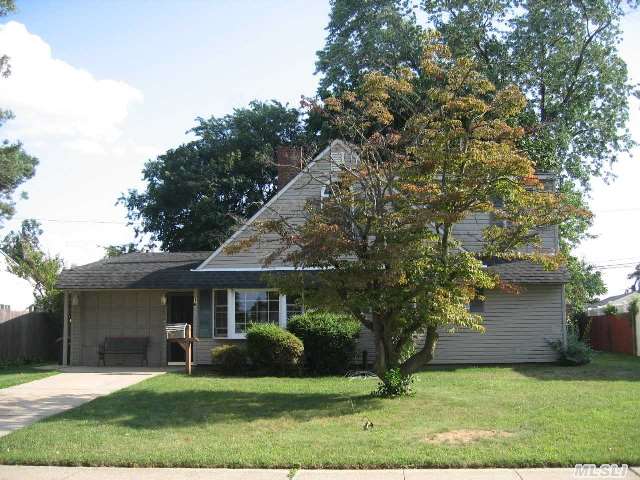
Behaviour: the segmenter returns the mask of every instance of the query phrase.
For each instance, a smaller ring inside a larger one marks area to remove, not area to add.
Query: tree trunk
[[[388,367],[388,353],[386,347],[386,343],[384,339],[384,327],[381,321],[381,319],[374,314],[373,319],[373,331],[376,350],[376,360],[374,365],[374,369],[378,377],[382,378]]]
[[[405,361],[400,367],[401,372],[405,375],[411,374],[432,360],[438,338],[437,327],[431,326],[427,328],[426,333],[424,347],[419,351]]]

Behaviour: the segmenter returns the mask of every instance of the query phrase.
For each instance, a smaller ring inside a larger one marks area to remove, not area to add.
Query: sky
[[[43,224],[43,245],[52,254],[61,254],[67,266],[89,263],[103,257],[103,246],[134,241],[133,230],[126,225],[125,208],[116,204],[118,197],[131,188],[144,188],[141,172],[145,161],[190,139],[187,131],[195,125],[195,117],[222,116],[254,99],[274,99],[297,106],[301,95],[313,95],[319,78],[314,74],[315,52],[323,46],[329,11],[328,2],[319,0],[173,1],[17,0],[18,12],[0,21],[0,51],[11,56],[12,76],[0,81],[0,106],[11,109],[17,116],[0,130],[1,137],[22,141],[26,151],[40,159],[35,177],[20,187],[29,194],[26,200],[17,199],[17,215],[0,230],[0,237],[19,226],[24,218],[36,218]],[[597,237],[584,242],[576,253],[597,265],[624,265],[602,270],[610,294],[621,293],[628,285],[626,278],[634,261],[640,262],[640,201],[640,162],[625,154],[612,170],[619,177],[610,185],[595,181],[591,206],[596,215],[592,232]],[[640,14],[625,18],[622,52],[634,81],[640,81]],[[29,284],[0,271],[0,304],[9,304],[15,309],[23,309],[32,302]],[[633,101],[630,127],[637,140],[640,123],[639,103]]]

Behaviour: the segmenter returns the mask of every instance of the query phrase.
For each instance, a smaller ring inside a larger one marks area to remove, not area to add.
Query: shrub
[[[229,344],[216,347],[211,350],[212,360],[214,364],[219,366],[221,371],[228,374],[239,373],[245,369],[247,362],[247,351],[243,346],[235,344]]]
[[[571,365],[575,366],[587,364],[592,360],[593,355],[593,351],[589,345],[579,339],[575,332],[570,330],[567,335],[567,339],[566,346],[562,344],[561,340],[551,342],[551,347],[560,354],[560,363],[567,365]]]
[[[374,396],[383,397],[395,397],[409,395],[413,393],[412,387],[414,380],[413,375],[406,375],[401,372],[399,368],[394,368],[386,371],[376,389],[373,393]]]
[[[607,315],[613,315],[617,314],[617,308],[615,305],[611,304],[607,304],[604,308],[604,314]]]
[[[352,317],[347,315],[312,311],[292,317],[289,321],[288,329],[302,340],[304,345],[306,366],[309,371],[317,374],[342,373],[347,369],[353,358],[360,329],[360,323]]]
[[[302,342],[298,337],[274,324],[267,323],[265,324],[252,324],[247,331],[247,351],[253,366],[258,370],[265,373],[280,374],[290,374],[298,371],[304,352],[304,347]]]

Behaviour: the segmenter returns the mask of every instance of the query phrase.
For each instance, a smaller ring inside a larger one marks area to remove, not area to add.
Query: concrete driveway
[[[162,369],[142,368],[95,368],[71,367],[64,369],[60,374],[0,390],[0,437],[47,417],[73,408],[96,398],[113,392],[166,372]]]

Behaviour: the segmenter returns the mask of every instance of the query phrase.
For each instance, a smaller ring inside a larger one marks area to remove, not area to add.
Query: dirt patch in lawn
[[[493,430],[482,430],[462,429],[443,432],[431,435],[424,439],[425,443],[438,444],[467,444],[481,439],[494,438],[504,438],[513,436],[513,434],[509,432]]]

